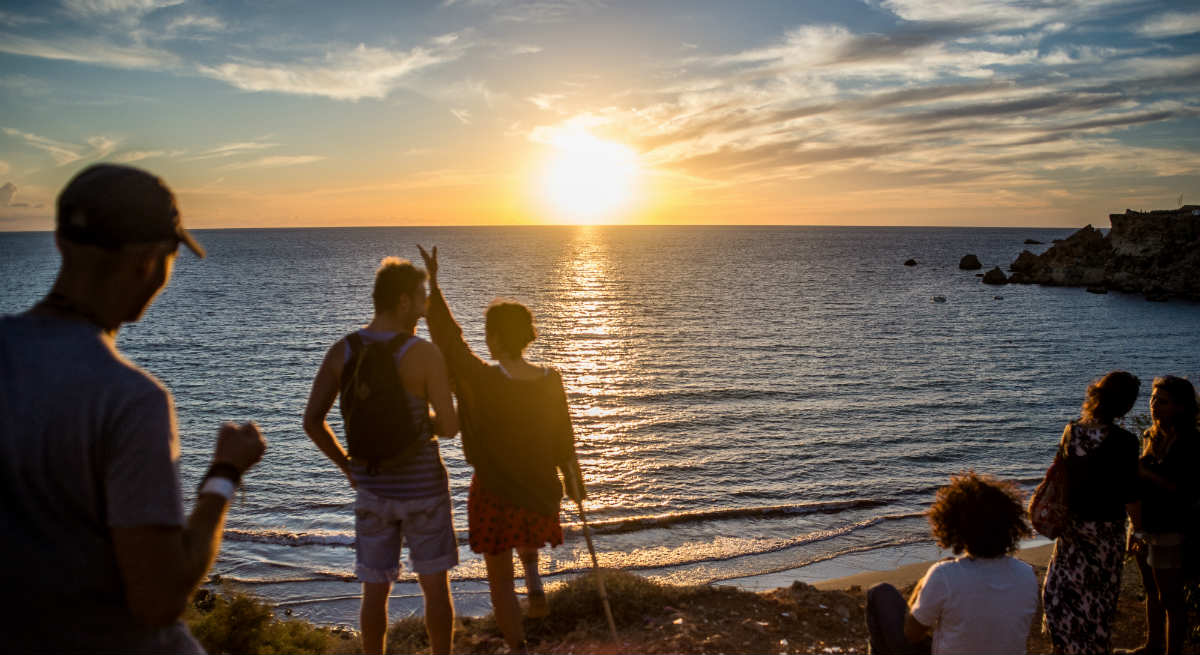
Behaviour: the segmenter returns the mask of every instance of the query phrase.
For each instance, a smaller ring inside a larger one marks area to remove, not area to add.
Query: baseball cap
[[[199,257],[205,257],[205,250],[183,227],[173,194],[161,179],[144,170],[129,166],[110,164],[97,164],[88,167],[72,178],[58,196],[56,222],[58,235],[73,242],[115,249],[124,245],[174,240],[185,245]]]

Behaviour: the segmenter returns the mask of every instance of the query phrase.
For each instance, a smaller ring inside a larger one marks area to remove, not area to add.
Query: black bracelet
[[[218,462],[211,465],[201,482],[201,486],[209,477],[221,477],[231,480],[235,486],[240,484],[241,473],[236,466],[226,462]]]

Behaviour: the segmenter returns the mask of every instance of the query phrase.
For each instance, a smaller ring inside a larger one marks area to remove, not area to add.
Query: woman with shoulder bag
[[[1066,480],[1066,519],[1056,540],[1043,587],[1044,627],[1049,632],[1055,653],[1098,653],[1111,651],[1110,624],[1116,608],[1125,551],[1126,504],[1134,500],[1137,493],[1137,437],[1114,423],[1134,407],[1140,385],[1138,378],[1125,371],[1114,371],[1088,386],[1079,419],[1068,422],[1058,449]]]

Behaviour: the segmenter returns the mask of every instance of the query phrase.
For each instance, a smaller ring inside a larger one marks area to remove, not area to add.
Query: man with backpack
[[[387,604],[392,584],[399,574],[401,543],[405,541],[424,596],[426,627],[433,653],[450,653],[454,614],[448,571],[458,563],[458,549],[453,527],[447,474],[435,435],[451,437],[459,431],[444,359],[436,346],[413,335],[426,307],[425,272],[405,260],[389,256],[382,261],[373,286],[374,317],[368,325],[335,342],[327,353],[314,381],[304,416],[304,431],[323,453],[338,466],[355,488],[356,574],[364,585],[360,619],[364,652],[384,653],[387,624]],[[343,449],[325,418],[339,395],[348,449]]]

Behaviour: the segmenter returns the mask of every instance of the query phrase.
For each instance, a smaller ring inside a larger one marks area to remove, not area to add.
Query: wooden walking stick
[[[583,531],[595,572],[599,592],[612,639],[615,644],[619,641],[615,624],[595,549],[592,540],[590,528],[587,521],[582,499],[578,499],[576,503],[581,520]]]

